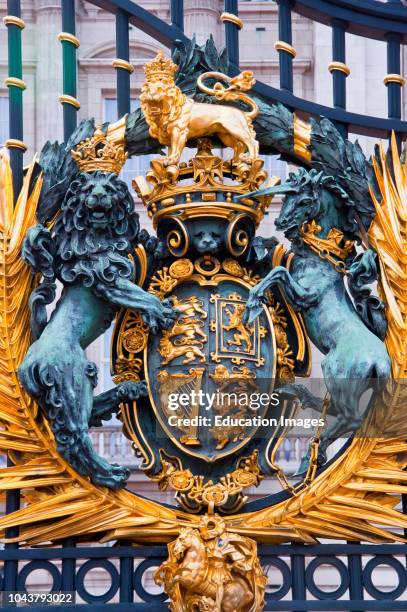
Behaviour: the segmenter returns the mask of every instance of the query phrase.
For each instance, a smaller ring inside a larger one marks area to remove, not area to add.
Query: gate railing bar
[[[64,140],[67,141],[69,137],[76,127],[77,123],[77,113],[80,107],[80,103],[77,99],[77,74],[76,51],[80,44],[80,42],[76,36],[75,21],[75,0],[61,0],[62,18],[62,31],[58,36],[62,46],[63,68],[63,95],[59,96],[59,100],[63,106]]]
[[[129,37],[129,18],[127,13],[120,9],[116,12],[116,51],[117,57],[113,62],[117,75],[117,119],[130,112],[130,75],[134,69],[130,62]]]
[[[221,18],[225,26],[225,43],[228,54],[229,60],[232,64],[238,66],[239,62],[239,30],[243,27],[243,23],[238,16],[238,0],[226,0],[224,5],[225,9],[224,13],[222,13]]]
[[[20,0],[7,0],[7,9],[8,15],[3,19],[8,31],[8,77],[5,81],[9,94],[9,138],[5,144],[10,149],[10,162],[13,175],[14,201],[16,202],[17,198],[22,186],[23,178],[23,155],[27,148],[23,141],[23,92],[27,85],[23,82],[22,65],[22,30],[25,26],[24,22],[21,18],[21,11]]]
[[[306,598],[305,566],[305,556],[303,555],[294,553],[291,558],[292,574],[292,600],[299,601],[304,601]],[[305,609],[301,608],[296,608],[294,612],[305,612]],[[300,549],[304,547],[300,545],[295,545],[295,549]],[[294,548],[293,544],[290,548]]]
[[[293,93],[293,59],[296,55],[296,51],[292,45],[292,24],[291,9],[293,4],[291,0],[276,0],[278,5],[278,21],[279,39],[274,46],[279,54],[280,88],[289,92]]]
[[[166,557],[168,553],[166,546],[117,546],[112,547],[100,546],[71,546],[66,545],[61,547],[46,548],[0,549],[0,561],[13,560],[26,560],[77,559],[90,559],[121,558],[126,557],[133,558]]]
[[[360,554],[348,554],[349,579],[350,577],[349,590],[350,600],[364,600],[363,579],[362,558]],[[357,612],[364,612],[360,608]]]
[[[7,16],[3,19],[8,31],[8,77],[5,82],[9,91],[9,138],[5,143],[10,151],[10,163],[13,175],[14,202],[16,202],[23,183],[23,155],[27,148],[23,141],[23,92],[26,87],[22,77],[22,29],[26,26],[21,17],[21,7],[20,0],[7,0]],[[16,590],[18,571],[18,559],[5,561],[4,568],[3,588],[11,591]],[[6,515],[19,510],[20,506],[20,491],[16,489],[6,491]],[[10,527],[5,533],[6,538],[16,538],[19,532],[18,527]],[[18,543],[5,544],[5,554],[18,552]],[[7,465],[12,467],[13,463],[8,456]]]
[[[170,0],[170,10],[171,24],[180,29],[183,33],[184,29],[184,5],[183,0]]]
[[[33,612],[61,612],[61,610],[68,612],[132,612],[165,612],[168,608],[161,603],[150,602],[146,603],[135,603],[131,604],[127,603],[91,604],[86,604],[66,605],[62,608],[56,605],[36,606],[32,608]],[[7,606],[1,608],[2,612],[15,612],[15,609]]]
[[[63,543],[63,548],[66,550],[71,551],[72,556],[63,558],[62,561],[62,580],[61,587],[62,591],[69,592],[75,591],[76,559],[76,552],[75,543],[74,539],[70,538]]]
[[[5,560],[4,567],[3,590],[9,591],[13,591],[17,590],[18,564],[18,557],[13,557],[13,553],[24,552],[18,550],[18,543],[10,543],[5,545],[4,553],[6,558],[11,557],[7,560]],[[17,490],[10,490],[6,492],[6,514],[10,514],[20,509],[20,491],[16,489]],[[12,527],[5,530],[5,538],[13,538],[18,537],[19,530],[18,527]],[[8,461],[8,465],[13,465],[9,459]]]
[[[123,558],[128,557],[132,558],[167,557],[168,552],[166,546],[79,546],[75,547],[66,545],[62,547],[44,548],[4,549],[0,551],[0,561],[13,560],[34,560],[39,559],[43,560],[60,559],[84,559]],[[402,556],[407,555],[407,544],[359,544],[353,543],[341,544],[333,543],[331,544],[307,545],[295,544],[261,545],[261,556],[267,557],[274,556],[290,557],[294,555],[299,556],[315,556],[322,555],[327,556],[368,555],[387,555]]]
[[[133,602],[134,594],[133,584],[132,580],[133,574],[133,557],[129,555],[120,558],[120,601],[129,603]]]
[[[406,555],[407,545],[403,544],[362,545],[354,543],[342,544],[333,543],[314,545],[296,544],[260,545],[258,550],[263,566],[275,566],[281,569],[283,578],[281,593],[270,591],[266,593],[266,610],[290,610],[294,612],[347,610],[355,612],[379,610],[387,612],[394,610],[407,610],[407,601],[399,599],[404,594],[405,580],[402,564],[395,558]],[[1,558],[25,561],[16,583],[20,590],[24,589],[28,573],[23,573],[29,566],[31,571],[41,568],[53,569],[50,560],[62,561],[62,582],[56,565],[52,591],[64,590],[75,591],[83,598],[85,574],[80,576],[82,569],[88,565],[87,571],[107,565],[112,566],[112,559],[119,559],[120,572],[115,571],[115,587],[109,597],[103,600],[104,608],[101,600],[86,599],[93,607],[83,606],[79,609],[96,611],[99,604],[101,612],[112,608],[110,601],[119,593],[121,602],[127,603],[129,609],[144,610],[143,604],[132,604],[136,592],[139,598],[154,605],[159,598],[162,607],[162,595],[150,593],[144,589],[142,579],[148,568],[158,567],[167,556],[166,546],[133,546],[125,545],[105,547],[75,547],[74,542],[66,541],[61,548],[1,550]],[[321,596],[322,590],[315,585],[314,576],[315,569],[326,563],[338,568],[338,563],[343,565],[345,573],[340,572],[341,584],[336,590]],[[396,570],[399,578],[399,586],[388,593],[372,586],[372,570],[381,565],[388,565]],[[363,570],[362,557],[371,558]],[[364,599],[365,588],[374,599]],[[349,601],[341,598],[349,588]],[[314,557],[305,570],[306,558]],[[283,599],[291,589],[290,601]],[[74,563],[86,559],[85,564],[78,563],[79,571]],[[309,593],[319,600],[306,599]],[[347,565],[340,561],[339,557],[346,557]],[[134,570],[134,560],[140,561]],[[291,565],[282,559],[290,559]],[[3,583],[4,591],[8,587]]]
[[[346,80],[350,73],[350,69],[346,64],[346,32],[347,24],[339,20],[334,20],[332,24],[332,61],[328,67],[332,74],[333,86],[333,104],[335,108],[346,110]],[[345,138],[348,136],[347,127],[343,124],[337,124],[339,130]]]
[[[179,25],[174,24],[172,25],[168,24],[152,13],[137,4],[131,0],[90,0],[90,4],[100,7],[112,13],[116,13],[120,9],[128,14],[130,23],[170,49],[177,38],[184,42],[188,42],[189,38],[185,36]]]
[[[267,603],[263,612],[275,611],[277,612],[292,611],[297,603],[305,603],[307,612],[315,611],[332,612],[338,611],[349,612],[355,612],[360,602],[332,601],[316,601],[294,602],[283,600],[285,601],[271,602]],[[100,604],[64,606],[66,612],[133,612],[164,612],[167,608],[161,603],[147,602],[149,603],[120,603],[104,605]],[[395,612],[398,611],[406,612],[407,608],[406,602],[387,600],[381,601],[370,601],[366,602],[365,611]],[[35,612],[61,612],[61,607],[50,605],[48,606],[35,606]],[[1,612],[11,612],[14,608],[4,607]]]
[[[338,108],[332,108],[303,99],[296,96],[287,91],[277,89],[264,83],[257,81],[252,89],[272,102],[279,102],[294,110],[301,111],[308,115],[315,116],[323,116],[335,123],[342,123],[347,125],[349,132],[357,134],[381,138],[386,138],[393,130],[402,134],[407,134],[407,122],[401,120],[376,117],[357,114]]]
[[[295,602],[284,600],[275,602],[267,602],[264,608],[264,612],[274,611],[278,612],[289,611],[295,611],[293,606],[304,603],[306,612],[316,611],[331,612],[339,611],[346,612],[357,612],[357,606],[361,603],[366,603],[365,612],[377,611],[384,612],[394,612],[399,611],[406,612],[407,608],[406,602],[389,600],[377,601],[356,602],[320,600],[314,601]],[[161,603],[149,602],[147,603],[122,603],[96,604],[78,604],[70,606],[63,606],[66,612],[136,612],[164,612],[167,608]],[[48,605],[46,606],[35,606],[35,612],[61,612],[61,606]],[[4,607],[1,612],[14,612],[15,608]]]
[[[401,47],[400,43],[401,39],[400,35],[395,33],[390,33],[386,36],[387,42],[387,66],[388,74],[383,78],[388,91],[388,118],[401,119],[401,89],[404,84],[405,80],[401,73],[401,64],[400,53]]]
[[[279,612],[292,611],[294,612],[299,605],[303,607],[304,612],[334,612],[338,611],[347,612],[360,612],[360,605],[363,604],[363,612],[372,612],[376,611],[385,612],[407,611],[407,601],[397,601],[387,599],[380,601],[371,600],[359,601],[333,600],[312,600],[296,601],[280,600],[276,602],[268,602],[264,608],[264,612],[274,611]],[[48,612],[44,608],[44,612]]]
[[[385,3],[375,0],[295,0],[295,12],[306,17],[329,26],[333,19],[339,19],[348,23],[348,32],[362,37],[383,40],[388,32],[395,32],[401,34],[403,38],[402,42],[407,43],[407,20],[406,7],[401,4]]]

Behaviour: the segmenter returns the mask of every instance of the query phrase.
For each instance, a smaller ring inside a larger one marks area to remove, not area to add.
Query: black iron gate
[[[277,0],[279,16],[279,40],[275,43],[279,53],[280,90],[258,81],[254,89],[272,102],[281,102],[291,109],[310,115],[322,115],[332,120],[345,136],[350,133],[386,138],[393,129],[400,135],[407,134],[407,124],[401,120],[401,92],[404,80],[401,74],[401,46],[407,43],[407,10],[399,0],[390,0],[386,3],[374,0]],[[259,550],[264,567],[277,569],[281,577],[277,585],[268,587],[265,610],[326,610],[384,611],[407,610],[406,588],[407,582],[407,545],[395,544],[366,545],[354,543],[337,544],[260,546]],[[74,591],[84,603],[67,607],[73,610],[131,610],[166,610],[165,595],[148,592],[144,579],[146,572],[159,565],[166,556],[166,547],[100,546],[76,546],[74,540],[68,540],[61,547],[20,549],[17,544],[8,544],[0,553],[2,568],[1,591],[25,591],[28,575],[38,569],[48,571],[52,579],[52,592]],[[293,92],[293,56],[291,17],[292,11],[332,27],[332,54],[329,69],[332,75],[333,107],[326,107],[295,96]],[[171,24],[166,23],[130,0],[87,0],[116,15],[116,42],[117,112],[118,118],[130,111],[129,23],[171,48],[176,40],[188,41],[183,31],[183,0],[170,0]],[[349,72],[346,62],[346,32],[387,42],[387,75],[383,75],[388,94],[388,119],[347,112],[346,107],[346,82]],[[8,29],[9,73],[6,83],[9,89],[10,129],[8,141],[16,194],[22,185],[24,144],[23,135],[23,92],[25,88],[23,77],[21,53],[24,23],[21,17],[20,0],[8,0],[4,22]],[[79,44],[75,30],[75,0],[62,0],[62,32],[59,38],[62,46],[64,91],[60,99],[64,109],[64,134],[66,140],[76,127],[78,104],[76,86],[76,50]],[[240,19],[225,19],[225,38],[232,71],[238,72]],[[397,585],[391,590],[381,591],[375,586],[374,569],[385,565],[391,567],[397,577]],[[339,576],[337,589],[327,592],[318,587],[315,575],[320,566],[335,568]],[[105,594],[97,595],[88,592],[85,582],[87,574],[94,569],[104,570],[108,576]],[[19,491],[8,491],[5,512],[10,513],[19,508]],[[238,0],[225,0],[224,12],[238,17]],[[51,603],[34,609],[51,611],[60,607]],[[6,533],[10,538],[19,534],[16,527]],[[257,509],[254,501],[249,509]]]

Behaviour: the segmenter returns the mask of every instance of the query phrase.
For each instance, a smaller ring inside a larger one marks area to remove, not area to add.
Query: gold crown
[[[259,188],[268,177],[263,168],[263,160],[258,159],[236,164],[224,160],[212,154],[210,139],[202,138],[197,141],[197,153],[188,163],[182,162],[177,166],[166,166],[164,158],[158,158],[150,161],[150,169],[145,176],[136,177],[133,181],[133,187],[145,205],[155,228],[161,220],[177,217],[181,221],[189,219],[214,217],[232,220],[237,214],[242,213],[253,220],[258,226],[273,197],[244,198],[237,202],[233,201],[235,196],[242,196]],[[275,185],[281,180],[277,177],[271,177],[265,186]]]
[[[147,80],[152,78],[156,79],[169,78],[173,78],[178,69],[178,67],[171,59],[166,57],[161,49],[157,54],[155,58],[148,62],[144,66],[144,72],[147,78]]]
[[[83,141],[71,151],[72,157],[81,171],[88,172],[98,171],[97,170],[119,174],[128,156],[121,144],[115,144],[109,141],[99,125],[96,128],[93,136]]]

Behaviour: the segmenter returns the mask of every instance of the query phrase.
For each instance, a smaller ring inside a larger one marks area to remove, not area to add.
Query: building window
[[[133,156],[132,158],[128,159],[121,172],[120,177],[128,186],[131,192],[132,190],[132,180],[137,176],[144,175],[150,169],[150,160],[158,155],[143,155],[141,156]],[[117,119],[117,99],[113,97],[106,97],[104,100],[104,121],[111,123],[115,122]],[[137,98],[131,98],[131,102],[130,107],[132,112],[141,106]]]
[[[8,97],[4,96],[0,96],[0,145],[3,146],[9,136],[9,110]]]
[[[287,163],[281,160],[278,155],[260,155],[259,157],[264,160],[264,170],[268,173],[268,177],[275,176],[279,176],[284,183],[287,175]]]

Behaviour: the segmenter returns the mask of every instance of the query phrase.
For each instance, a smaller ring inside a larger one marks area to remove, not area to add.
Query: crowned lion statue
[[[246,71],[232,79],[220,73],[207,73],[198,79],[198,84],[203,91],[214,94],[218,99],[243,101],[252,107],[247,113],[235,107],[216,104],[200,103],[186,97],[175,83],[174,76],[179,67],[159,51],[156,57],[144,66],[146,81],[142,86],[140,98],[141,108],[149,127],[149,134],[163,145],[168,146],[168,155],[163,161],[165,166],[177,165],[187,141],[210,136],[217,136],[226,147],[231,147],[234,153],[232,162],[258,159],[259,146],[252,123],[258,112],[257,104],[242,92],[248,90],[255,82],[250,71]],[[231,84],[227,90],[219,82],[213,91],[202,83],[205,77],[221,78]]]

